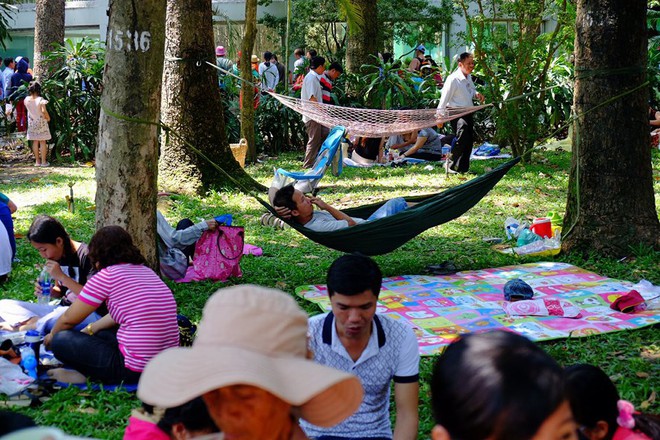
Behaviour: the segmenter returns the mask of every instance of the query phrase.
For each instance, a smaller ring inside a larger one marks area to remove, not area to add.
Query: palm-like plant
[[[399,63],[385,63],[373,55],[372,57],[377,64],[364,64],[361,69],[365,73],[363,78],[366,84],[363,93],[365,105],[369,108],[386,109],[409,107],[417,107],[418,95],[413,81],[409,72],[401,67]]]
[[[0,2],[0,44],[5,51],[6,48],[5,40],[11,40],[11,36],[9,32],[10,26],[9,21],[13,20],[13,16],[17,9],[14,5],[17,2],[14,0],[9,0],[11,1]]]

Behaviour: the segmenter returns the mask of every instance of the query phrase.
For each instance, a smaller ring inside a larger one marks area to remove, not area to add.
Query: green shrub
[[[95,154],[97,141],[105,50],[100,41],[85,37],[77,43],[67,39],[63,45],[45,54],[46,62],[63,66],[51,74],[42,84],[43,95],[49,102],[49,111],[51,118],[50,127],[54,145],[53,154],[60,159],[64,153],[69,155],[71,161],[92,159]]]

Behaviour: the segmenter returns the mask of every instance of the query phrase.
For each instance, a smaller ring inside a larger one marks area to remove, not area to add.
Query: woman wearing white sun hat
[[[319,426],[334,426],[352,414],[361,404],[363,391],[359,380],[356,376],[314,363],[309,357],[307,346],[307,315],[290,296],[280,291],[252,285],[242,285],[218,290],[206,303],[196,339],[191,348],[172,348],[161,353],[151,360],[142,374],[138,389],[138,397],[148,404],[164,407],[176,406],[201,395],[206,403],[210,414],[227,439],[236,438],[265,440],[270,439],[286,440],[307,438],[296,422],[299,417]]]

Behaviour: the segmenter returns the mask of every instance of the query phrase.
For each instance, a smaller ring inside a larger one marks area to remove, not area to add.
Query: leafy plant
[[[418,94],[410,72],[404,69],[397,63],[385,63],[373,56],[371,57],[377,61],[377,64],[364,64],[361,69],[364,72],[363,79],[365,86],[362,92],[365,106],[369,108],[388,109],[408,107],[413,108],[417,107],[418,103]]]
[[[49,102],[48,106],[51,117],[50,127],[55,145],[53,153],[58,159],[66,152],[72,161],[79,159],[88,160],[94,157],[97,141],[100,102],[105,51],[99,40],[85,38],[75,43],[68,38],[63,45],[50,52],[45,53],[46,62],[55,64],[57,61],[61,67],[49,76],[42,84],[43,95]]]
[[[302,147],[305,136],[305,128],[300,114],[285,106],[276,99],[268,95],[261,97],[260,103],[255,113],[255,125],[258,136],[257,142],[262,142],[262,150],[267,153],[273,155],[277,155],[282,151]]]
[[[544,89],[552,84],[551,68],[557,53],[572,47],[574,32],[571,25],[575,18],[575,6],[566,0],[523,0],[512,2],[507,0],[475,1],[457,0],[467,22],[465,40],[474,47],[476,66],[475,75],[486,79],[484,91],[488,102],[499,103],[492,115],[497,129],[496,140],[502,144],[510,144],[515,156],[523,155],[533,147],[535,142],[552,132],[552,127],[558,125],[565,112],[552,113],[554,119],[549,123],[547,116],[547,97],[554,92],[541,91],[524,99],[506,100],[531,92]],[[543,32],[544,17],[556,17],[555,27],[549,32]],[[476,6],[476,14],[471,6]]]

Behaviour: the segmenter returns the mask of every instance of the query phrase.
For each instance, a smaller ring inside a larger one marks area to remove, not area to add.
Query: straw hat
[[[214,389],[239,384],[256,386],[299,408],[301,417],[312,424],[325,427],[334,426],[355,412],[361,404],[363,393],[359,379],[353,375],[315,363],[307,358],[307,316],[290,296],[280,291],[252,285],[240,285],[218,290],[206,303],[196,338],[191,348],[171,348],[159,354],[148,363],[139,381],[138,397],[146,403],[163,407],[175,407]]]
[[[259,58],[255,55],[253,54],[251,57],[251,61],[252,63],[256,63],[259,62]]]

